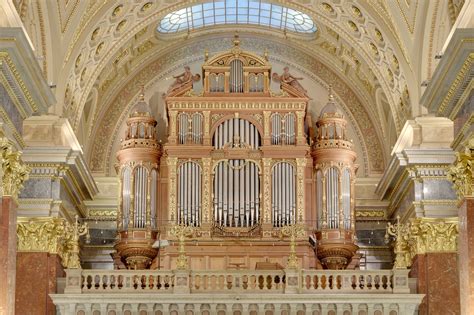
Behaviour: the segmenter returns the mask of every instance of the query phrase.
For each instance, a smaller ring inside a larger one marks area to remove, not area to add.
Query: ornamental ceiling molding
[[[132,21],[128,21],[131,28],[122,30],[119,36],[109,36],[109,42],[97,40],[91,43],[88,36],[83,36],[89,28],[91,32],[98,24],[93,26],[88,23],[79,31],[80,37],[88,37],[79,49],[79,39],[73,46],[68,54],[64,71],[69,78],[59,78],[58,82],[65,82],[58,86],[58,93],[64,93],[68,84],[75,95],[80,95],[78,99],[74,100],[75,104],[69,110],[69,117],[72,121],[74,129],[77,130],[84,105],[88,95],[100,73],[109,61],[128,39],[132,38],[144,27],[157,24],[159,19],[167,13],[184,5],[189,5],[199,1],[185,1],[162,10],[156,7],[156,12],[147,13],[139,12],[134,15]],[[369,47],[364,43],[360,43],[354,40],[348,29],[341,27],[332,19],[320,12],[322,10],[315,10],[293,3],[287,3],[283,1],[276,1],[311,15],[318,25],[324,26],[337,30],[341,37],[350,43],[353,48],[359,52],[382,83],[382,87],[389,100],[397,129],[400,129],[401,121],[400,112],[397,108],[397,97],[403,92],[392,89],[386,81],[387,77],[379,68],[386,68],[373,62],[369,52],[375,45]],[[71,57],[76,58],[83,54],[79,72],[74,69],[74,62]],[[93,56],[96,51],[96,57],[87,59],[92,61],[88,64],[84,63],[85,55]],[[145,2],[125,5],[134,9]],[[404,81],[403,68],[396,82]],[[109,21],[109,19],[95,17],[90,20]],[[105,4],[99,11],[110,13]],[[114,26],[118,26],[119,20],[110,18]],[[120,16],[130,15],[130,12],[125,12],[126,7]],[[403,55],[405,54],[393,51],[394,55]],[[365,15],[367,20],[371,20],[369,15]],[[373,20],[372,25],[378,25]],[[69,73],[68,67],[72,68]],[[402,56],[405,60],[407,56]],[[388,33],[392,33],[389,29]],[[399,87],[403,90],[403,86]]]
[[[88,161],[93,172],[108,172],[110,168],[110,161],[114,137],[111,135],[117,135],[119,129],[131,107],[135,105],[133,101],[139,93],[141,86],[149,87],[154,85],[158,81],[185,64],[181,62],[178,66],[176,63],[182,60],[182,54],[187,54],[187,48],[184,47],[172,54],[165,54],[165,58],[155,58],[154,62],[143,64],[144,69],[137,69],[134,77],[116,87],[118,91],[114,98],[106,98],[111,100],[100,117],[105,117],[95,123],[96,129],[92,134],[90,138],[95,140],[88,152]],[[298,65],[298,69],[323,86],[332,83],[336,93],[341,95],[339,100],[350,119],[362,144],[363,156],[366,166],[372,165],[371,171],[382,171],[384,163],[381,142],[377,137],[374,126],[357,96],[338,76],[318,60],[307,56],[308,67]],[[202,50],[193,46],[193,50],[202,51],[206,48],[219,51],[221,47],[214,48],[208,45],[207,41],[200,41]],[[185,61],[188,63],[203,59],[203,57],[196,57]],[[256,39],[247,39],[245,45],[251,45],[251,40],[263,44]],[[220,45],[218,41],[210,39],[209,44]],[[357,121],[364,122],[365,129],[361,129]],[[324,74],[323,78],[317,77],[314,73]],[[255,49],[252,45],[253,50],[263,50],[263,46]],[[174,65],[164,71],[166,65]],[[346,105],[348,99],[351,103],[350,107]],[[368,136],[368,141],[362,135]],[[273,56],[274,60],[281,60]]]

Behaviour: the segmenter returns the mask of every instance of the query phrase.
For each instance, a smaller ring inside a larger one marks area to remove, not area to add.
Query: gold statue
[[[280,82],[282,86],[286,84],[301,92],[305,95],[307,95],[307,90],[303,88],[303,87],[299,82],[299,80],[303,80],[303,78],[301,77],[296,77],[289,73],[289,66],[285,66],[283,70],[284,70],[283,74],[279,75],[277,73],[273,73],[272,78],[275,82]]]

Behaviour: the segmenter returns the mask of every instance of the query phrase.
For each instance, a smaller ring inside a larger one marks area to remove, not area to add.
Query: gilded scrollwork
[[[297,190],[296,188],[297,196],[297,217],[299,222],[302,222],[304,219],[304,206],[305,208],[304,201],[304,171],[306,166],[306,162],[307,162],[305,158],[298,158],[296,159],[297,169]]]
[[[410,266],[414,257],[418,255],[429,253],[457,253],[457,242],[459,229],[458,224],[458,218],[416,218],[406,223],[400,223],[398,216],[396,224],[388,223],[386,238],[390,235],[395,237],[395,250],[396,257],[394,267],[397,269],[403,269]]]
[[[474,195],[474,136],[466,141],[465,148],[465,152],[463,153],[458,152],[456,155],[456,160],[453,166],[450,167],[448,171],[448,179],[452,181],[457,194],[459,198],[461,198]]]
[[[1,166],[0,173],[0,177],[2,180],[2,187],[0,187],[0,195],[9,195],[16,199],[20,190],[23,188],[23,182],[28,179],[28,175],[31,169],[21,161],[21,152],[15,151],[12,145],[8,139],[4,137],[0,137],[0,162]]]
[[[299,267],[298,259],[296,255],[296,240],[301,237],[305,236],[305,229],[303,225],[299,224],[295,224],[291,225],[286,225],[281,228],[281,236],[290,238],[290,253],[288,258],[287,267],[289,269],[298,269]]]
[[[263,167],[263,186],[264,190],[263,195],[264,222],[266,223],[270,223],[271,221],[271,203],[270,199],[271,191],[271,171],[272,159],[270,158],[264,158],[262,159]]]
[[[203,176],[202,180],[203,182],[203,196],[202,205],[204,213],[204,222],[209,222],[211,217],[210,208],[210,199],[211,169],[211,158],[204,158],[202,159],[203,171]]]
[[[52,254],[56,254],[60,257],[63,267],[68,268],[80,268],[80,264],[79,255],[80,251],[79,242],[79,237],[83,235],[88,235],[88,230],[87,223],[79,224],[78,217],[76,216],[75,222],[71,224],[67,222],[63,218],[53,217],[30,218],[26,217],[19,217],[17,224],[17,235],[18,239],[17,248],[18,252],[44,252]]]

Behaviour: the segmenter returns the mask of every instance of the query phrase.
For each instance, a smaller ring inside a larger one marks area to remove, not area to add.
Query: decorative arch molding
[[[117,133],[128,112],[133,105],[141,86],[149,88],[162,78],[167,76],[179,67],[184,66],[182,62],[178,66],[177,62],[181,61],[181,55],[185,49],[181,49],[173,54],[167,54],[163,57],[155,57],[154,61],[149,62],[137,71],[135,75],[126,82],[122,83],[115,94],[105,106],[100,118],[94,123],[97,127],[90,138],[95,140],[88,153],[88,161],[93,172],[108,173],[110,168],[110,159],[112,155],[113,136],[118,137]],[[298,65],[298,69],[303,72],[323,86],[332,84],[338,101],[342,106],[353,126],[362,144],[364,164],[367,169],[367,174],[382,172],[384,165],[384,156],[382,148],[382,142],[377,136],[376,128],[364,108],[356,93],[330,69],[319,61],[307,55],[310,67]],[[203,57],[196,57],[186,60],[190,62],[204,59]],[[345,103],[350,101],[350,106]],[[205,46],[206,42],[200,44]]]
[[[128,5],[124,6],[123,10],[130,10],[120,14],[124,16],[130,16],[130,20],[118,36],[111,36],[112,40],[104,45],[106,49],[102,48],[102,55],[96,56],[91,64],[83,64],[80,71],[74,71],[74,60],[82,53],[86,55],[98,49],[102,38],[98,38],[92,44],[89,39],[96,26],[92,21],[111,21],[118,25],[120,18],[110,17],[106,15],[115,12],[112,6],[105,4],[98,9],[96,13],[89,13],[89,17],[85,21],[78,29],[73,37],[73,42],[68,49],[65,57],[64,72],[66,77],[58,78],[58,103],[62,103],[67,82],[71,83],[71,88],[77,96],[75,105],[71,108],[69,113],[74,127],[77,129],[84,102],[89,90],[101,72],[114,55],[123,48],[123,44],[135,36],[145,27],[155,26],[162,17],[172,11],[194,3],[200,3],[200,1],[193,1],[189,2],[183,2],[161,9],[158,4],[153,4],[149,11],[136,13],[140,10],[139,6],[145,3],[137,3],[132,6]],[[361,58],[367,62],[380,81],[386,93],[395,116],[397,113],[397,95],[403,91],[396,91],[389,87],[386,76],[380,69],[380,65],[371,61],[371,49],[366,42],[359,42],[355,40],[350,28],[337,26],[341,23],[334,19],[334,15],[322,10],[320,6],[307,6],[296,3],[279,0],[274,2],[294,8],[311,16],[315,22],[336,32],[349,43],[354,50],[360,52]],[[406,59],[404,47],[396,48],[401,44],[400,40],[394,40],[392,52],[400,60]],[[353,1],[365,14],[364,19],[376,25],[374,18],[368,12],[365,4]],[[399,37],[393,34],[393,28],[380,26],[381,32],[397,38]],[[404,63],[401,63],[401,73],[396,80],[404,81],[405,75]],[[400,119],[396,119],[397,127],[399,130],[401,125]],[[355,22],[363,20],[356,17]],[[392,44],[387,41],[386,45]],[[86,68],[90,70],[81,70]],[[132,13],[136,14],[131,17]]]

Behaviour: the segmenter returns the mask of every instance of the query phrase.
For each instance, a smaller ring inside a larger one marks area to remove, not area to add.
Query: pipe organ
[[[346,121],[335,105],[333,96],[330,91],[329,102],[323,109],[316,124],[317,130],[317,136],[312,147],[312,155],[314,160],[316,193],[316,203],[318,211],[317,237],[318,241],[318,257],[324,266],[331,269],[344,269],[354,255],[358,247],[355,245],[354,180],[357,167],[354,163],[356,155],[352,148],[352,143],[346,138]]]
[[[355,176],[355,155],[345,133],[346,121],[338,112],[325,111],[316,125],[318,135],[312,147],[305,132],[310,126],[305,126],[308,99],[304,91],[285,81],[280,81],[282,93],[276,95],[270,91],[271,68],[267,54],[261,56],[241,50],[239,38],[235,38],[231,50],[211,57],[206,56],[202,69],[203,91],[199,94],[192,92],[192,82],[174,82],[175,88],[165,96],[168,124],[168,137],[163,149],[165,153],[159,164],[160,150],[150,126],[157,123],[144,114],[130,117],[127,137],[117,155],[120,163],[121,190],[118,222],[121,240],[116,247],[128,263],[136,263],[137,259],[124,256],[124,242],[129,243],[143,237],[136,247],[150,249],[147,242],[158,235],[161,240],[170,239],[172,245],[161,249],[154,267],[175,268],[179,252],[170,227],[177,224],[194,227],[194,234],[186,246],[191,268],[200,269],[256,268],[261,265],[285,266],[288,255],[288,240],[281,238],[281,227],[300,223],[306,227],[306,235],[297,239],[297,253],[301,267],[345,268],[357,248],[354,244],[354,203],[353,184]],[[315,235],[318,240],[317,249],[308,244],[309,235]],[[139,266],[147,266],[151,256]]]
[[[124,264],[129,268],[140,269],[146,268],[157,254],[157,250],[151,247],[157,236],[158,179],[159,175],[159,158],[161,154],[161,149],[156,137],[156,120],[152,117],[144,100],[144,96],[141,94],[140,101],[136,106],[137,110],[127,119],[127,130],[124,138],[121,142],[121,149],[117,152],[118,166],[118,172],[120,176],[120,194],[117,223],[118,233],[118,240],[115,247]]]

